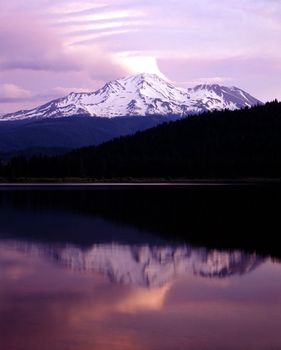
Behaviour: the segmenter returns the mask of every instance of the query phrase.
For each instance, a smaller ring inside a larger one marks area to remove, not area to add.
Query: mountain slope
[[[97,147],[91,147],[75,151],[60,158],[47,160],[40,159],[24,168],[20,169],[15,163],[11,163],[11,168],[7,168],[7,176],[17,170],[18,176],[37,177],[67,177],[120,178],[130,177],[137,178],[221,178],[254,177],[268,177],[281,178],[281,104],[276,101],[265,105],[243,110],[206,113],[199,116],[194,116],[159,126],[136,134],[111,141]]]
[[[249,107],[262,103],[242,90],[235,87],[227,87],[216,85],[199,85],[194,88],[188,89],[179,88],[153,74],[138,74],[121,79],[109,82],[102,88],[97,91],[88,93],[71,93],[65,97],[57,99],[31,110],[24,110],[0,116],[0,120],[18,120],[34,118],[38,119],[67,117],[80,114],[90,116],[111,118],[120,116],[171,115],[181,116],[209,111],[227,109],[233,110],[248,106]]]
[[[105,118],[99,118],[83,116],[76,116],[67,118],[49,118],[41,120],[36,120],[32,119],[13,121],[4,121],[0,123],[0,156],[7,158],[16,154],[58,154],[76,148],[100,144],[114,138],[130,134],[153,127],[161,123],[166,120],[175,120],[171,117],[167,117],[164,121],[160,116],[142,117],[137,118],[133,117]]]

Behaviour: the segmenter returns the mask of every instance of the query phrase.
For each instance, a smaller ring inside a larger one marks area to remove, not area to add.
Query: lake
[[[0,350],[55,350],[130,349],[253,350],[281,350],[281,248],[278,242],[281,230],[280,209],[281,190],[278,185],[209,185],[142,186],[5,186],[0,187]]]

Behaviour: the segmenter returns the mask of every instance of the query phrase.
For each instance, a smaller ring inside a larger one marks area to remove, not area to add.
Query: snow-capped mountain
[[[238,251],[230,252],[226,252],[214,250],[209,250],[205,248],[195,248],[187,245],[169,246],[153,246],[145,245],[141,246],[114,244],[97,244],[87,249],[82,249],[73,245],[58,246],[54,245],[50,246],[36,243],[18,242],[11,241],[6,244],[11,248],[32,254],[41,255],[50,257],[60,264],[74,270],[79,271],[96,272],[107,276],[111,282],[141,287],[160,287],[172,281],[176,278],[181,276],[194,275],[201,277],[214,277],[221,278],[248,273],[265,261],[255,254],[248,254]]]
[[[82,115],[111,118],[121,116],[170,115],[184,116],[190,114],[200,113],[204,111],[209,111],[227,109],[233,110],[262,103],[244,91],[235,87],[228,87],[217,85],[199,85],[193,88],[185,89],[177,87],[154,74],[138,74],[121,79],[109,82],[102,88],[97,91],[88,93],[71,93],[65,97],[57,99],[31,110],[24,110],[0,116],[0,120],[19,120],[31,118],[41,119],[48,118],[56,118],[67,117],[77,115]]]
[[[55,252],[56,259],[62,264],[75,270],[90,271],[95,271],[104,274],[114,283],[127,284],[144,287],[160,287],[170,282],[178,277],[188,275],[194,275],[204,277],[216,277],[221,278],[234,275],[241,275],[249,272],[259,265],[261,262],[260,258],[255,255],[245,254],[239,251],[231,252],[222,252],[214,250],[200,249],[196,249],[190,246],[165,246],[161,247],[120,245],[112,244],[110,245],[96,245],[85,251],[73,246],[69,246]]]

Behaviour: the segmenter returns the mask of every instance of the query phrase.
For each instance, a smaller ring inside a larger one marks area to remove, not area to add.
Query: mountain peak
[[[124,87],[129,86],[139,87],[140,86],[146,84],[150,85],[155,87],[160,84],[167,84],[168,82],[156,74],[148,73],[140,73],[138,74],[130,75],[117,80],[110,83],[114,83],[117,82]]]
[[[139,73],[131,75],[128,77],[127,78],[139,79],[143,80],[152,79],[157,79],[161,78],[156,74],[152,73],[148,73],[142,72],[144,73]]]
[[[71,93],[65,97],[54,100],[44,105],[31,110],[18,112],[0,116],[0,120],[19,120],[33,118],[39,119],[50,118],[67,117],[82,114],[90,116],[111,118],[124,116],[167,115],[184,116],[192,114],[197,114],[206,111],[229,109],[233,110],[245,107],[260,104],[262,103],[244,91],[234,87],[226,87],[215,84],[202,84],[189,89],[185,89],[174,86],[173,84],[155,74],[147,73],[140,73],[106,83],[102,88],[94,92],[82,93]]]
[[[166,81],[158,75],[154,73],[140,73],[136,74],[130,75],[121,79],[122,80],[140,81]]]

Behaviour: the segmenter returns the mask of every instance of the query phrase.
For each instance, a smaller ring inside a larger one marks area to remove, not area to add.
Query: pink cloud
[[[70,58],[66,56],[62,46],[54,31],[49,28],[35,18],[29,15],[13,14],[13,16],[8,16],[0,21],[0,67],[3,69],[17,69],[40,70],[57,70],[64,69],[66,70],[77,69],[77,63]]]
[[[102,78],[115,77],[122,75],[125,71],[110,55],[95,47],[72,50],[64,44],[62,36],[52,28],[43,23],[39,23],[39,21],[33,17],[14,14],[12,18],[6,18],[0,22],[0,69],[5,70],[11,70],[52,71],[56,72],[75,71],[87,71],[92,76],[96,74],[98,79]]]
[[[125,68],[121,66],[119,62],[115,61],[112,55],[103,51],[99,47],[95,46],[72,49],[66,45],[60,32],[29,14],[14,13],[12,16],[0,17],[0,103],[4,103],[4,106],[0,106],[1,111],[12,111],[24,108],[30,108],[47,101],[51,98],[59,96],[56,87],[61,85],[67,92],[71,86],[80,86],[85,90],[94,89],[95,86],[99,87],[95,81],[102,85],[104,81],[117,78],[128,73]]]
[[[27,99],[29,99],[32,95],[31,91],[25,89],[18,86],[14,84],[0,84],[0,102],[2,102],[21,101]]]
[[[56,87],[61,87],[67,91],[73,87],[80,87],[84,90],[94,90],[108,81],[128,74],[128,70],[117,58],[129,52],[131,56],[151,57],[157,60],[160,68],[165,75],[177,84],[188,82],[191,84],[202,81],[214,81],[228,85],[236,85],[254,94],[262,100],[281,98],[280,82],[278,78],[280,74],[281,17],[281,3],[277,0],[228,0],[168,0],[164,2],[159,0],[148,1],[132,0],[83,1],[77,0],[2,0],[0,4],[0,84],[13,84],[31,92],[32,96],[18,102],[5,103],[4,108],[10,111],[34,106],[59,93]]]

